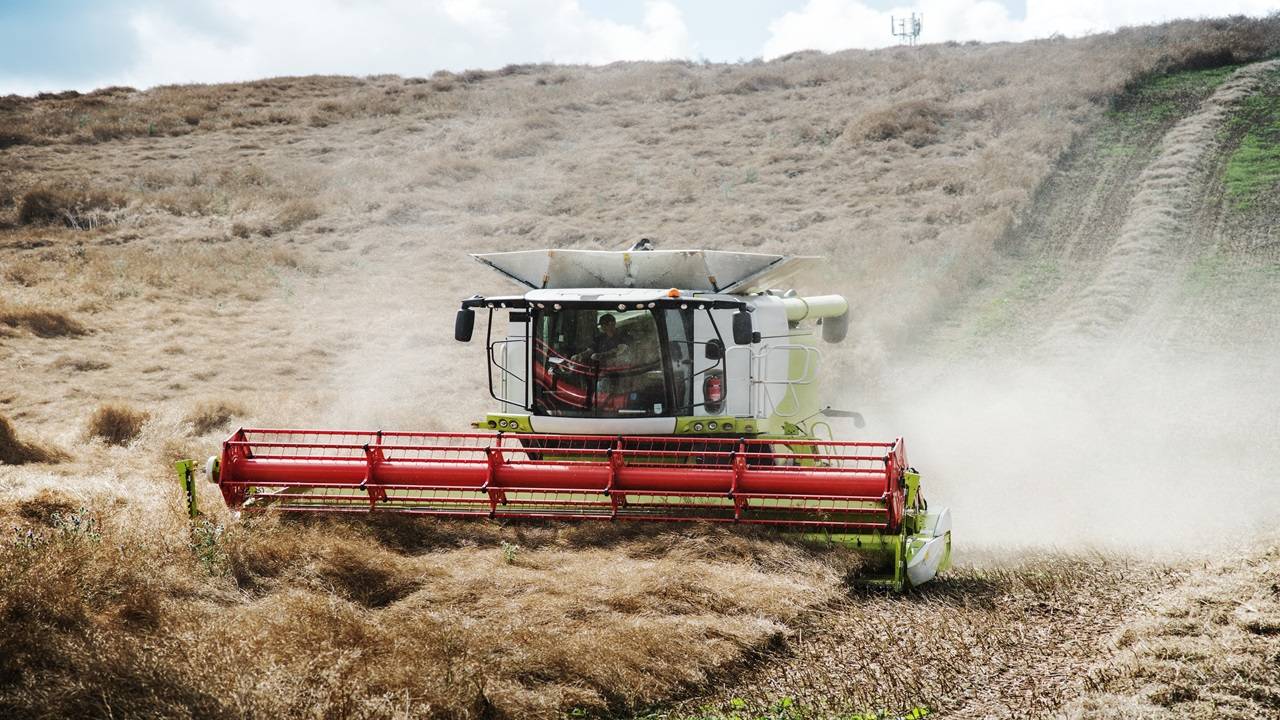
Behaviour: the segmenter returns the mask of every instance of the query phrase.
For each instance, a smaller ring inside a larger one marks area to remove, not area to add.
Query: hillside
[[[736,698],[763,712],[783,696],[826,717],[877,707],[909,708],[923,696],[956,717],[1018,717],[1043,713],[1080,718],[1257,717],[1276,712],[1280,677],[1275,629],[1280,569],[1273,518],[1280,505],[1275,486],[1280,460],[1266,440],[1280,431],[1280,401],[1265,390],[1280,380],[1273,357],[1280,340],[1276,309],[1280,258],[1267,242],[1276,218],[1273,192],[1248,195],[1232,184],[1267,173],[1248,152],[1252,138],[1275,134],[1280,62],[1178,72],[1138,84],[1079,138],[1002,241],[987,275],[941,318],[893,384],[886,408],[935,457],[949,460],[932,479],[943,479],[969,536],[999,550],[949,581],[952,592],[932,590],[906,613],[897,602],[861,597],[842,602],[750,675],[681,708],[732,707]],[[1248,488],[1240,504],[1222,494],[1224,471]],[[1066,557],[1045,557],[1044,546],[1077,548]]]
[[[1275,241],[1280,129],[1280,19],[1177,22],[1078,39],[797,54],[762,64],[621,63],[603,67],[522,66],[425,77],[317,77],[0,99],[0,376],[0,519],[15,531],[0,547],[0,712],[16,716],[554,717],[564,712],[760,713],[790,697],[792,717],[926,706],[952,717],[1216,710],[1224,718],[1274,713],[1278,563],[1272,545],[1280,401],[1264,390],[1280,380],[1280,246]],[[906,436],[937,501],[955,509],[961,566],[934,589],[892,598],[849,590],[857,561],[840,551],[721,530],[557,528],[421,521],[233,520],[211,487],[201,489],[206,520],[188,525],[170,467],[176,457],[206,457],[235,425],[308,425],[458,429],[483,412],[487,395],[478,348],[445,342],[457,298],[504,287],[465,253],[543,247],[622,248],[642,236],[680,246],[822,254],[830,260],[804,287],[847,294],[857,316],[850,341],[825,356],[834,403],[867,413],[871,433]]]

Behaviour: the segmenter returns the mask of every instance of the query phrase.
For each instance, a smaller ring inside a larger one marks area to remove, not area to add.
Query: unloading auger
[[[831,410],[819,402],[817,334],[830,344],[843,341],[848,328],[848,304],[841,295],[803,296],[774,289],[816,258],[738,252],[633,250],[625,252],[568,250],[519,251],[477,255],[476,259],[528,288],[522,295],[476,296],[463,300],[455,321],[455,340],[471,342],[478,312],[488,316],[485,344],[489,367],[489,392],[498,405],[468,433],[240,428],[205,467],[231,509],[358,513],[385,512],[501,519],[680,522],[691,521],[775,526],[783,531],[848,544],[871,557],[866,581],[896,588],[924,583],[950,563],[951,523],[949,510],[930,511],[902,442],[834,441],[826,417],[851,417],[861,426],[860,415]],[[178,463],[194,513],[194,461]]]

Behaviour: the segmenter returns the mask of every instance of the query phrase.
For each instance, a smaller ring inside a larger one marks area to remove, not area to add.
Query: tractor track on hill
[[[1159,318],[1168,314],[1170,286],[1157,287],[1159,279],[1177,279],[1190,261],[1191,252],[1211,237],[1212,222],[1204,222],[1212,209],[1206,201],[1210,194],[1206,178],[1220,162],[1217,139],[1232,108],[1257,91],[1262,76],[1280,65],[1280,60],[1249,65],[1237,71],[1192,114],[1179,122],[1164,135],[1157,154],[1136,178],[1122,224],[1109,243],[1110,229],[1102,224],[1089,245],[1108,247],[1100,269],[1088,284],[1078,292],[1046,332],[1041,342],[1052,353],[1078,353],[1083,343],[1094,346],[1116,332],[1142,336],[1151,335]]]

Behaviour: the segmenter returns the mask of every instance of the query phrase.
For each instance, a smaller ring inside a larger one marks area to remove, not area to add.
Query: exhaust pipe
[[[847,336],[849,306],[846,299],[838,294],[806,297],[787,297],[781,298],[789,322],[799,322],[809,319],[816,319],[821,323],[823,340],[829,343],[839,343]]]

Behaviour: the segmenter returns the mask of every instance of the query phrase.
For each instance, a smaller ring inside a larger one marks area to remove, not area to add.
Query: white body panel
[[[619,435],[663,435],[675,433],[676,417],[618,418],[569,417],[534,415],[530,417],[530,425],[533,431],[539,433]]]
[[[524,410],[526,394],[526,384],[529,377],[529,369],[527,361],[527,322],[509,322],[506,342],[501,345],[502,350],[497,359],[508,372],[499,371],[501,375],[501,381],[498,385],[497,395],[504,400],[501,404],[501,412],[520,412]]]
[[[911,585],[918,586],[930,580],[936,575],[945,556],[949,537],[933,537],[920,549],[916,553],[908,563],[907,568],[907,574]]]
[[[916,551],[907,565],[907,574],[911,585],[918,586],[932,579],[949,556],[951,539],[952,521],[949,508],[945,508],[939,512],[927,514],[922,534],[932,537]]]
[[[801,386],[812,384],[816,379],[819,358],[811,332],[793,327],[789,313],[796,298],[783,298],[767,295],[751,297],[755,312],[757,329],[761,334],[761,343],[748,348],[752,357],[752,376],[755,387],[753,393],[753,411],[756,417],[763,418],[775,415],[784,418],[793,418],[803,411],[807,413],[818,408],[804,408],[799,390]]]

